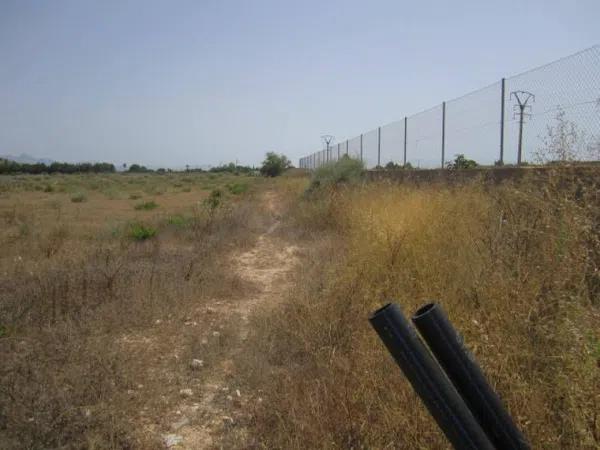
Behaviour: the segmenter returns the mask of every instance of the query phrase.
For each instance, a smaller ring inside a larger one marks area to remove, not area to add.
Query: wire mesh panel
[[[334,161],[336,161],[340,159],[344,153],[345,151],[345,145],[341,143],[343,142],[338,142],[335,149],[335,154],[333,158]]]
[[[519,137],[520,120],[519,97],[523,103],[528,93],[532,95],[524,109],[522,148],[522,159],[529,162],[542,163],[564,159],[597,159],[593,152],[594,147],[600,140],[600,106],[598,102],[600,95],[600,47],[594,47],[584,51],[506,80],[505,139],[505,152],[507,161],[515,162],[517,158]],[[527,93],[517,97],[519,90]]]
[[[482,165],[491,165],[500,159],[501,142],[503,142],[503,161],[508,164],[518,163],[519,142],[521,142],[522,162],[545,163],[560,160],[600,160],[600,45],[538,68],[506,79],[504,86],[504,99],[502,103],[502,81],[445,103],[444,147],[446,163],[460,153]],[[406,161],[416,168],[434,168],[442,166],[442,128],[443,106],[439,105],[407,118],[406,124],[401,120],[370,131],[339,144],[332,144],[330,151],[317,152],[303,162],[307,167],[316,168],[345,154],[360,158],[362,148],[362,158],[367,168],[375,168],[379,162],[383,167],[391,161],[402,164],[406,142]],[[504,132],[501,133],[502,116],[504,120]]]
[[[453,100],[446,102],[445,145],[445,157],[447,161],[452,160],[458,154],[464,154],[468,159],[472,159],[483,165],[493,165],[500,157],[500,133],[502,89],[501,81],[492,85]]]
[[[350,157],[356,159],[360,159],[361,157],[361,138],[362,137],[358,136],[354,138],[353,138],[348,141],[348,153]]]
[[[400,121],[394,122],[384,126],[381,129],[381,165],[385,167],[389,163],[391,162],[402,165],[404,156],[404,120]]]
[[[378,129],[375,129],[363,134],[363,160],[365,167],[369,168],[373,168],[377,166],[378,152]]]
[[[436,168],[441,166],[442,128],[442,105],[438,106],[409,117],[407,121],[407,162],[416,168]]]

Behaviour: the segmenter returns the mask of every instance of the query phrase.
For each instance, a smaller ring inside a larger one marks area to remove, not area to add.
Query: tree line
[[[42,174],[61,173],[65,174],[80,173],[111,173],[116,171],[114,164],[109,163],[76,163],[54,162],[48,165],[43,163],[21,163],[0,158],[0,174]]]

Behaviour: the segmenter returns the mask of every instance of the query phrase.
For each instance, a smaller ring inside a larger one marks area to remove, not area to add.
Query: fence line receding
[[[444,102],[429,109],[363,133],[355,137],[330,144],[327,148],[299,159],[300,168],[313,169],[347,155],[362,160],[367,168],[384,167],[390,163],[417,168],[440,168],[460,153],[482,165],[517,164],[521,142],[521,162],[543,163],[568,160],[600,161],[600,45],[588,49],[537,68],[502,80],[458,98]],[[527,104],[518,104],[525,99]]]

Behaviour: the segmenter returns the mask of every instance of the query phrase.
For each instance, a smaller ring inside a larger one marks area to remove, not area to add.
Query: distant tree
[[[248,166],[239,165],[235,163],[231,162],[230,163],[210,168],[209,172],[219,173],[223,172],[237,174],[249,174],[254,172],[255,168]]]
[[[446,163],[446,168],[451,170],[470,169],[477,167],[478,165],[476,161],[467,158],[462,154],[456,154],[454,160]]]
[[[291,162],[286,156],[282,154],[278,154],[274,152],[268,152],[264,160],[260,169],[260,173],[265,176],[272,177],[279,176],[287,169],[291,166]]]
[[[136,164],[131,164],[129,167],[129,172],[136,173],[140,173],[147,172],[151,171],[149,169],[142,165]]]

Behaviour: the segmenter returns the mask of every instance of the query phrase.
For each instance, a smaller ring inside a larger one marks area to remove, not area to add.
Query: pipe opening
[[[428,314],[429,313],[437,307],[437,303],[428,303],[417,310],[413,316],[413,319],[417,319]]]
[[[392,306],[392,303],[388,303],[378,309],[372,313],[369,319],[370,320],[374,319],[375,318],[383,313],[389,308]]]

